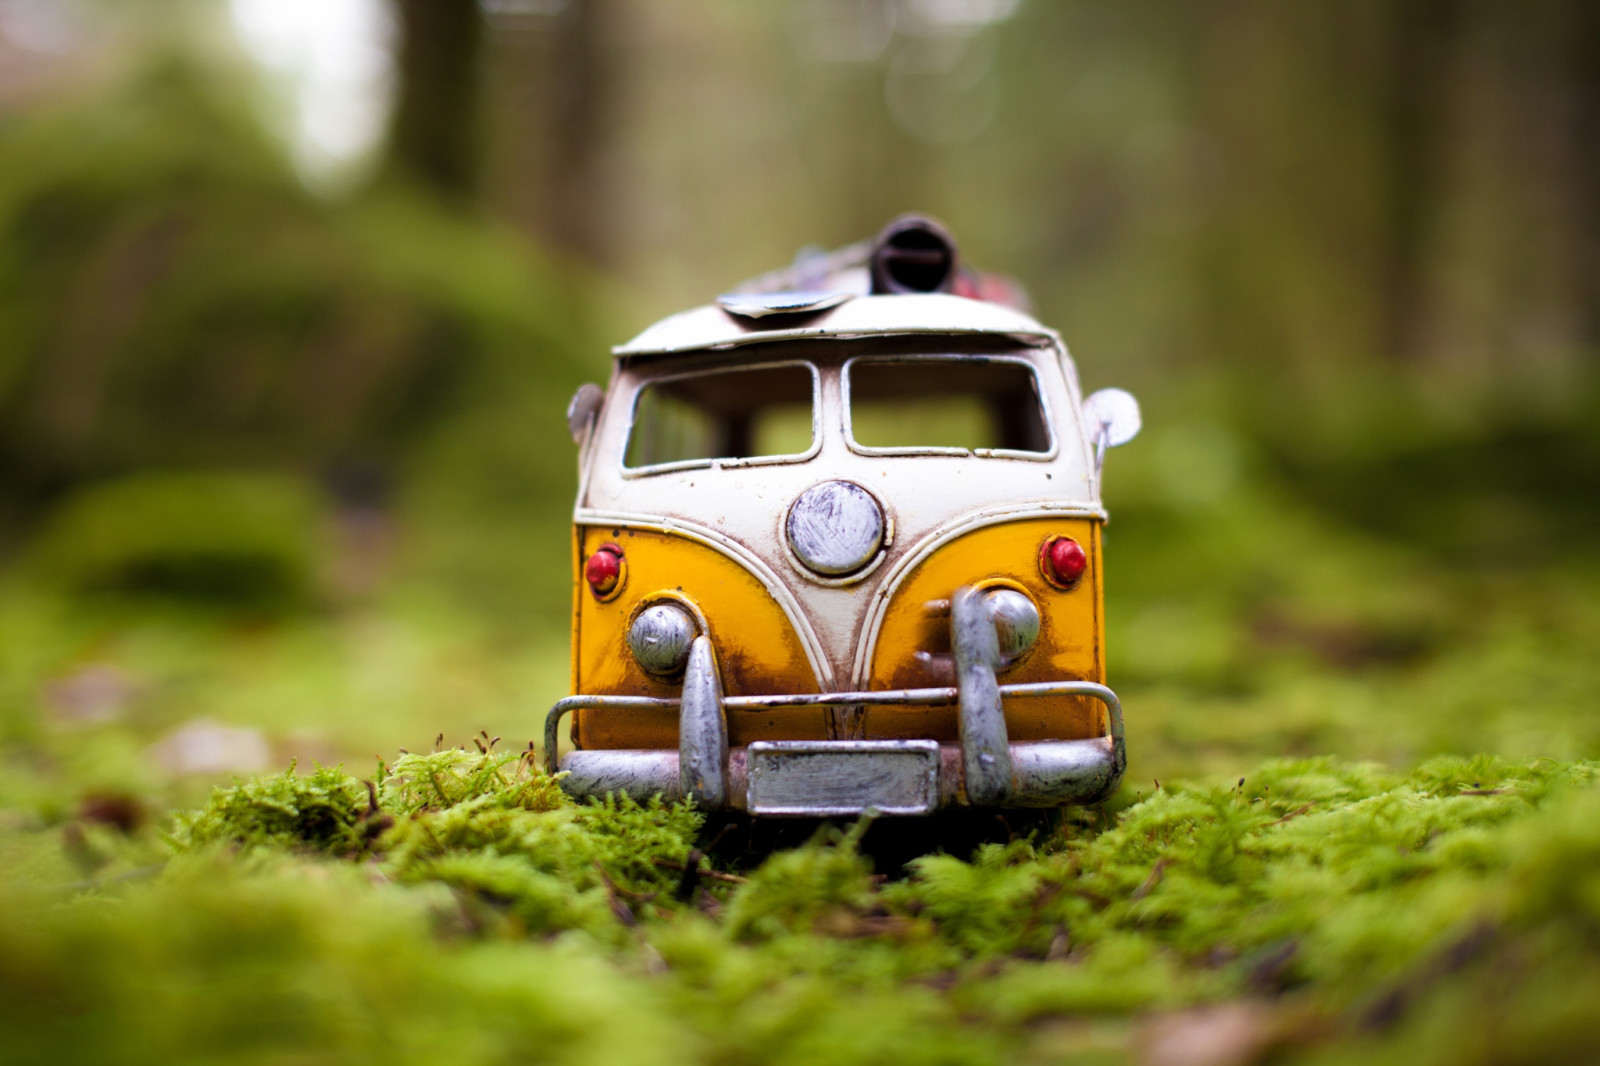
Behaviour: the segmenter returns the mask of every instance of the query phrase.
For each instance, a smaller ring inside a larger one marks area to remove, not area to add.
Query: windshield
[[[851,360],[843,368],[848,405],[847,424],[851,448],[867,454],[938,454],[1042,457],[1052,453],[1052,436],[1033,367],[1020,357],[864,357]]]
[[[760,366],[730,368],[692,373],[646,383],[638,392],[623,465],[632,470],[678,468],[723,463],[800,461],[815,450],[815,413],[818,371],[811,364],[799,361]]]

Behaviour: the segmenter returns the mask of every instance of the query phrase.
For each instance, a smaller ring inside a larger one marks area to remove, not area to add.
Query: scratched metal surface
[[[918,815],[933,812],[939,805],[940,752],[936,741],[905,741],[803,742],[763,742],[750,745],[747,756],[748,778],[747,809],[753,814],[819,816],[852,815],[870,808],[887,815]]]
[[[786,525],[790,546],[800,561],[811,570],[829,576],[845,575],[862,568],[876,556],[883,543],[885,528],[882,508],[870,493],[854,482],[829,479],[802,492],[790,507]]]
[[[1108,736],[1079,740],[1010,743],[1007,754],[1010,777],[1004,801],[1007,805],[1044,807],[1100,801],[1114,792],[1126,769],[1125,731],[1120,702],[1111,688],[1088,682],[1059,681],[999,686],[1002,697],[1021,698],[1071,692],[1104,702],[1110,729]],[[558,759],[559,728],[566,715],[581,708],[597,711],[642,709],[673,715],[683,707],[682,699],[581,695],[564,698],[551,708],[545,723],[545,758],[548,772],[566,771],[562,787],[575,796],[599,796],[613,791],[643,798],[657,794],[673,800],[687,793],[680,749],[574,751]],[[958,688],[796,695],[728,697],[720,704],[723,715],[786,705],[888,704],[959,701]],[[969,755],[960,745],[938,745],[938,807],[974,804],[964,779]],[[722,761],[725,774],[724,803],[735,810],[748,808],[752,753],[763,746],[759,742],[746,748],[729,748]],[[861,749],[861,742],[811,742],[801,744],[843,752]]]
[[[981,333],[1030,339],[1034,343],[1060,343],[1057,333],[1026,314],[1003,305],[942,294],[911,294],[886,296],[859,296],[818,315],[793,321],[794,316],[750,319],[732,315],[713,304],[675,314],[652,325],[627,343],[612,348],[618,356],[657,355],[720,347],[735,347],[775,340],[875,335],[939,333],[950,334]]]
[[[881,584],[904,570],[896,565],[929,548],[953,528],[1046,515],[1103,517],[1093,454],[1080,414],[1081,395],[1071,361],[1060,347],[1005,347],[1012,342],[989,337],[985,350],[1025,360],[1033,367],[1056,439],[1053,453],[1044,459],[970,455],[870,456],[851,450],[844,432],[841,368],[847,358],[893,346],[893,339],[841,340],[779,347],[767,357],[780,360],[805,359],[819,368],[819,407],[816,450],[807,461],[756,466],[715,465],[630,476],[623,465],[635,394],[647,381],[691,367],[727,365],[749,359],[747,355],[712,353],[619,364],[582,457],[583,468],[574,520],[581,525],[660,529],[690,534],[739,559],[767,585],[775,600],[802,616],[829,684],[851,684],[861,637]],[[883,551],[871,570],[836,579],[797,564],[788,543],[790,506],[806,491],[824,481],[850,481],[868,490],[882,505],[885,525]],[[961,339],[947,336],[914,342],[931,353],[961,351]],[[980,310],[969,312],[980,318],[990,311],[976,301],[939,297]],[[922,297],[864,298],[915,302]]]

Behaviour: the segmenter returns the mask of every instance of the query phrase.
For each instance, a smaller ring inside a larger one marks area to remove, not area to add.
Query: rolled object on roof
[[[891,295],[929,293],[945,293],[1004,305],[1030,313],[1032,304],[1021,284],[1007,276],[963,268],[954,238],[940,222],[926,215],[908,212],[893,219],[876,237],[826,253],[813,247],[802,250],[791,265],[748,280],[730,290],[729,296],[802,292],[814,296],[830,293],[857,295]]]
[[[904,214],[891,221],[877,237],[869,263],[873,295],[950,292],[958,270],[958,254],[954,239],[941,224],[929,217],[917,214]]]

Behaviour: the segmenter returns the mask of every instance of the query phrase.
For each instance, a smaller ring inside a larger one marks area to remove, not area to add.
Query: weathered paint
[[[988,616],[983,592],[970,584],[957,589],[950,600],[950,625],[952,652],[959,696],[957,711],[963,761],[963,779],[969,802],[981,806],[1000,806],[1010,791],[1012,769],[1002,699],[996,672],[1002,660],[995,630]]]
[[[627,648],[627,626],[641,604],[660,594],[678,594],[698,612],[713,643],[728,696],[954,685],[947,614],[927,609],[964,585],[1009,584],[1038,603],[1041,616],[1036,644],[1001,671],[999,681],[1102,680],[1098,476],[1081,418],[1075,369],[1055,334],[1016,312],[950,296],[859,297],[790,330],[751,326],[717,309],[677,316],[622,350],[604,403],[585,441],[575,521],[581,537],[577,568],[598,545],[615,540],[626,558],[627,584],[610,604],[586,594],[575,601],[573,692],[677,698],[683,679],[650,677]],[[856,356],[939,357],[1021,360],[1032,366],[1052,438],[1049,452],[1029,455],[872,455],[851,444],[846,424],[843,365]],[[634,395],[650,381],[699,369],[799,360],[817,369],[813,449],[797,461],[756,465],[718,462],[646,474],[623,467]],[[953,705],[852,708],[786,707],[728,712],[729,743],[838,738],[930,738],[951,744],[959,732]],[[867,564],[838,578],[806,570],[789,540],[790,505],[806,491],[827,480],[852,481],[867,490],[883,510],[883,546]],[[1099,704],[1085,697],[1053,696],[1006,704],[1011,741],[1103,737],[1107,722]],[[574,735],[583,748],[677,748],[677,714],[639,708],[574,714]],[[1089,571],[1069,590],[1052,589],[1039,571],[1039,551],[1049,535],[1074,536],[1089,554]],[[758,340],[787,342],[756,353],[726,350]]]
[[[1100,522],[1080,517],[1030,517],[975,529],[937,547],[900,580],[877,632],[867,689],[921,688],[955,683],[949,635],[949,596],[962,585],[1007,586],[1024,591],[1041,609],[1036,644],[999,676],[1006,684],[1071,679],[1101,682],[1105,678],[1101,637]],[[725,692],[731,696],[821,692],[794,628],[763,582],[730,557],[692,539],[664,531],[592,528],[583,530],[584,556],[606,542],[620,543],[633,568],[629,586],[617,600],[600,604],[585,594],[578,602],[576,693],[677,698],[682,681],[653,677],[640,668],[627,646],[628,625],[640,606],[665,594],[685,597],[701,614],[718,655]],[[1010,741],[1087,738],[1106,734],[1101,706],[1089,698],[1068,696],[1026,699],[1005,707]],[[677,716],[654,709],[575,713],[574,735],[583,748],[674,748],[679,743]],[[857,735],[868,739],[927,738],[954,743],[959,733],[955,707],[912,705],[870,708],[862,717]],[[728,727],[731,742],[820,739],[829,736],[830,713],[814,706],[730,713]],[[1037,568],[1038,547],[1051,535],[1071,535],[1087,547],[1090,566],[1072,590],[1062,591],[1048,585]]]
[[[573,574],[570,621],[571,625],[571,635],[569,647],[569,688],[575,693],[583,691],[578,686],[580,682],[579,655],[582,642],[582,604],[589,594],[585,582],[581,580],[582,567],[585,560],[583,527],[575,526],[569,539],[569,554],[570,568]]]
[[[1025,342],[1060,344],[1059,336],[1030,316],[999,304],[942,294],[907,294],[857,297],[795,325],[791,318],[750,319],[732,316],[715,304],[690,310],[660,320],[626,344],[612,348],[618,356],[651,356],[797,339],[926,334],[1014,337]]]
[[[578,388],[568,405],[567,416],[569,431],[575,443],[582,445],[585,441],[596,417],[604,401],[605,391],[595,383],[585,383]]]
[[[985,589],[984,605],[989,620],[993,627],[1002,665],[1009,665],[1017,661],[1037,643],[1041,621],[1038,607],[1025,591],[1006,586]]]
[[[1006,684],[1065,679],[1104,682],[1099,521],[1084,518],[1038,517],[978,528],[942,545],[917,564],[896,589],[879,626],[866,688],[877,690],[951,684],[953,673],[948,636],[948,599],[957,587],[1000,579],[1026,591],[1040,609],[1040,634],[1034,647],[999,677]],[[1106,723],[1100,704],[1078,696],[1025,700],[1005,709],[1011,741],[1085,738],[1105,735]],[[953,707],[872,708],[864,730],[868,737],[929,737],[950,743],[958,737],[957,719]],[[1038,571],[1039,545],[1052,534],[1071,536],[1086,546],[1090,565],[1082,578],[1071,591],[1052,588]]]
[[[574,596],[573,696],[558,703],[546,720],[547,759],[556,767],[558,729],[569,712],[580,749],[563,761],[575,794],[691,795],[704,806],[793,814],[852,813],[885,803],[906,813],[954,803],[1046,805],[1099,799],[1116,786],[1125,765],[1119,702],[1103,684],[1100,472],[1104,449],[1136,431],[1137,417],[1099,397],[1084,406],[1075,369],[1058,336],[1015,308],[925,291],[947,284],[905,278],[906,296],[879,277],[867,287],[830,283],[866,271],[828,271],[827,298],[797,296],[795,281],[741,287],[742,297],[666,319],[620,348],[605,394],[581,393],[568,418],[581,452],[573,575],[608,540],[622,547],[619,567],[596,566],[595,595]],[[936,362],[1006,363],[1028,369],[1043,425],[1006,448],[864,447],[851,431],[851,367],[859,359],[925,373]],[[813,380],[811,446],[798,454],[693,458],[629,468],[628,448],[640,391],[670,379],[691,379],[738,408],[739,389],[709,375],[802,365]],[[1053,538],[1074,538],[1058,559],[1048,550]],[[887,238],[862,245],[878,263]]]
[[[650,604],[636,614],[630,623],[627,637],[629,649],[634,658],[645,671],[654,676],[669,679],[683,672],[689,655],[690,646],[700,632],[694,616],[683,606],[671,601],[662,601]]]
[[[834,577],[849,574],[861,569],[875,558],[883,545],[885,530],[883,510],[870,493],[851,481],[829,480],[810,487],[799,495],[789,509],[786,524],[786,535],[793,553],[808,571]]]
[[[695,638],[689,654],[679,711],[679,759],[680,785],[683,795],[692,798],[702,810],[722,809],[728,802],[727,768],[729,749],[728,731],[716,654],[711,640],[703,635]]]
[[[716,650],[724,691],[730,695],[820,692],[813,669],[792,624],[761,580],[732,558],[692,538],[663,531],[581,527],[581,560],[606,541],[620,543],[630,564],[630,580],[619,597],[603,604],[584,594],[578,601],[575,692],[677,698],[682,690],[682,680],[652,677],[638,665],[626,644],[629,623],[639,605],[666,596],[682,596],[700,612]],[[574,714],[574,737],[582,748],[676,748],[679,742],[677,715],[647,710]],[[762,739],[804,739],[823,735],[826,712],[817,708],[791,708],[731,716],[730,739],[740,744]]]
[[[932,813],[939,805],[940,747],[934,741],[855,741],[785,742],[752,744],[747,753],[747,810],[760,815],[849,816],[870,808],[887,815],[918,815]]]
[[[879,592],[892,587],[921,553],[970,528],[1034,514],[1100,515],[1089,450],[1077,416],[1077,386],[1070,362],[1057,348],[1020,349],[1002,339],[881,337],[822,341],[760,353],[707,352],[639,363],[621,362],[589,448],[574,521],[580,525],[663,529],[702,538],[759,575],[790,617],[825,688],[858,685],[866,672],[867,652],[881,609]],[[1025,361],[1034,371],[1054,440],[1050,451],[1019,456],[952,454],[866,455],[847,440],[843,406],[843,364],[858,356],[906,358],[933,353],[941,359],[962,348],[975,349],[972,358]],[[644,474],[624,468],[633,397],[653,380],[718,366],[798,362],[818,368],[817,453],[803,461],[726,465],[707,459],[702,466]],[[884,511],[885,548],[861,569],[837,578],[807,570],[790,548],[786,525],[790,506],[805,491],[829,479],[854,482],[870,492]]]

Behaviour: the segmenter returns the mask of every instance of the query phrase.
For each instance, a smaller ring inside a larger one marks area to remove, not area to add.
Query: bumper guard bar
[[[1088,740],[1009,743],[1011,761],[1010,788],[1002,804],[1040,807],[1095,802],[1110,795],[1120,783],[1126,764],[1123,717],[1120,702],[1112,689],[1098,683],[1067,680],[997,686],[1000,698],[1080,696],[1096,699],[1107,708],[1110,736]],[[570,776],[582,777],[569,790],[581,795],[602,795],[608,791],[625,792],[641,800],[652,793],[680,799],[678,751],[667,749],[659,751],[610,751],[576,752],[568,756]],[[876,691],[723,697],[722,706],[729,712],[754,712],[787,707],[956,705],[960,691],[954,686]],[[562,769],[558,749],[561,721],[574,710],[657,710],[667,713],[679,711],[681,699],[596,695],[574,695],[556,702],[546,718],[544,743],[545,767],[552,775]],[[962,753],[946,745],[939,772],[940,807],[973,802],[966,794]],[[729,757],[726,805],[743,808],[747,788],[746,751],[737,748]],[[591,756],[602,765],[588,765]],[[818,814],[846,812],[817,810]]]
[[[680,699],[580,694],[556,702],[545,721],[546,770],[566,769],[565,790],[581,797],[620,791],[641,800],[651,795],[692,798],[704,809],[744,808],[752,813],[801,816],[857,813],[871,809],[913,814],[957,804],[981,807],[1048,806],[1099,801],[1117,788],[1126,764],[1121,704],[1112,690],[1098,683],[1068,680],[1000,685],[995,674],[1004,667],[983,590],[964,585],[951,598],[951,637],[957,685],[948,687],[837,693],[724,696],[712,640],[698,635],[690,647]],[[941,746],[930,740],[760,742],[729,750],[727,713],[789,707],[861,707],[909,704],[957,706],[960,746]],[[608,750],[575,752],[558,759],[559,724],[567,713],[578,710],[674,710],[678,713],[679,750]],[[1010,743],[1004,713],[1005,697],[1082,696],[1097,699],[1107,707],[1110,736],[1081,740]]]

